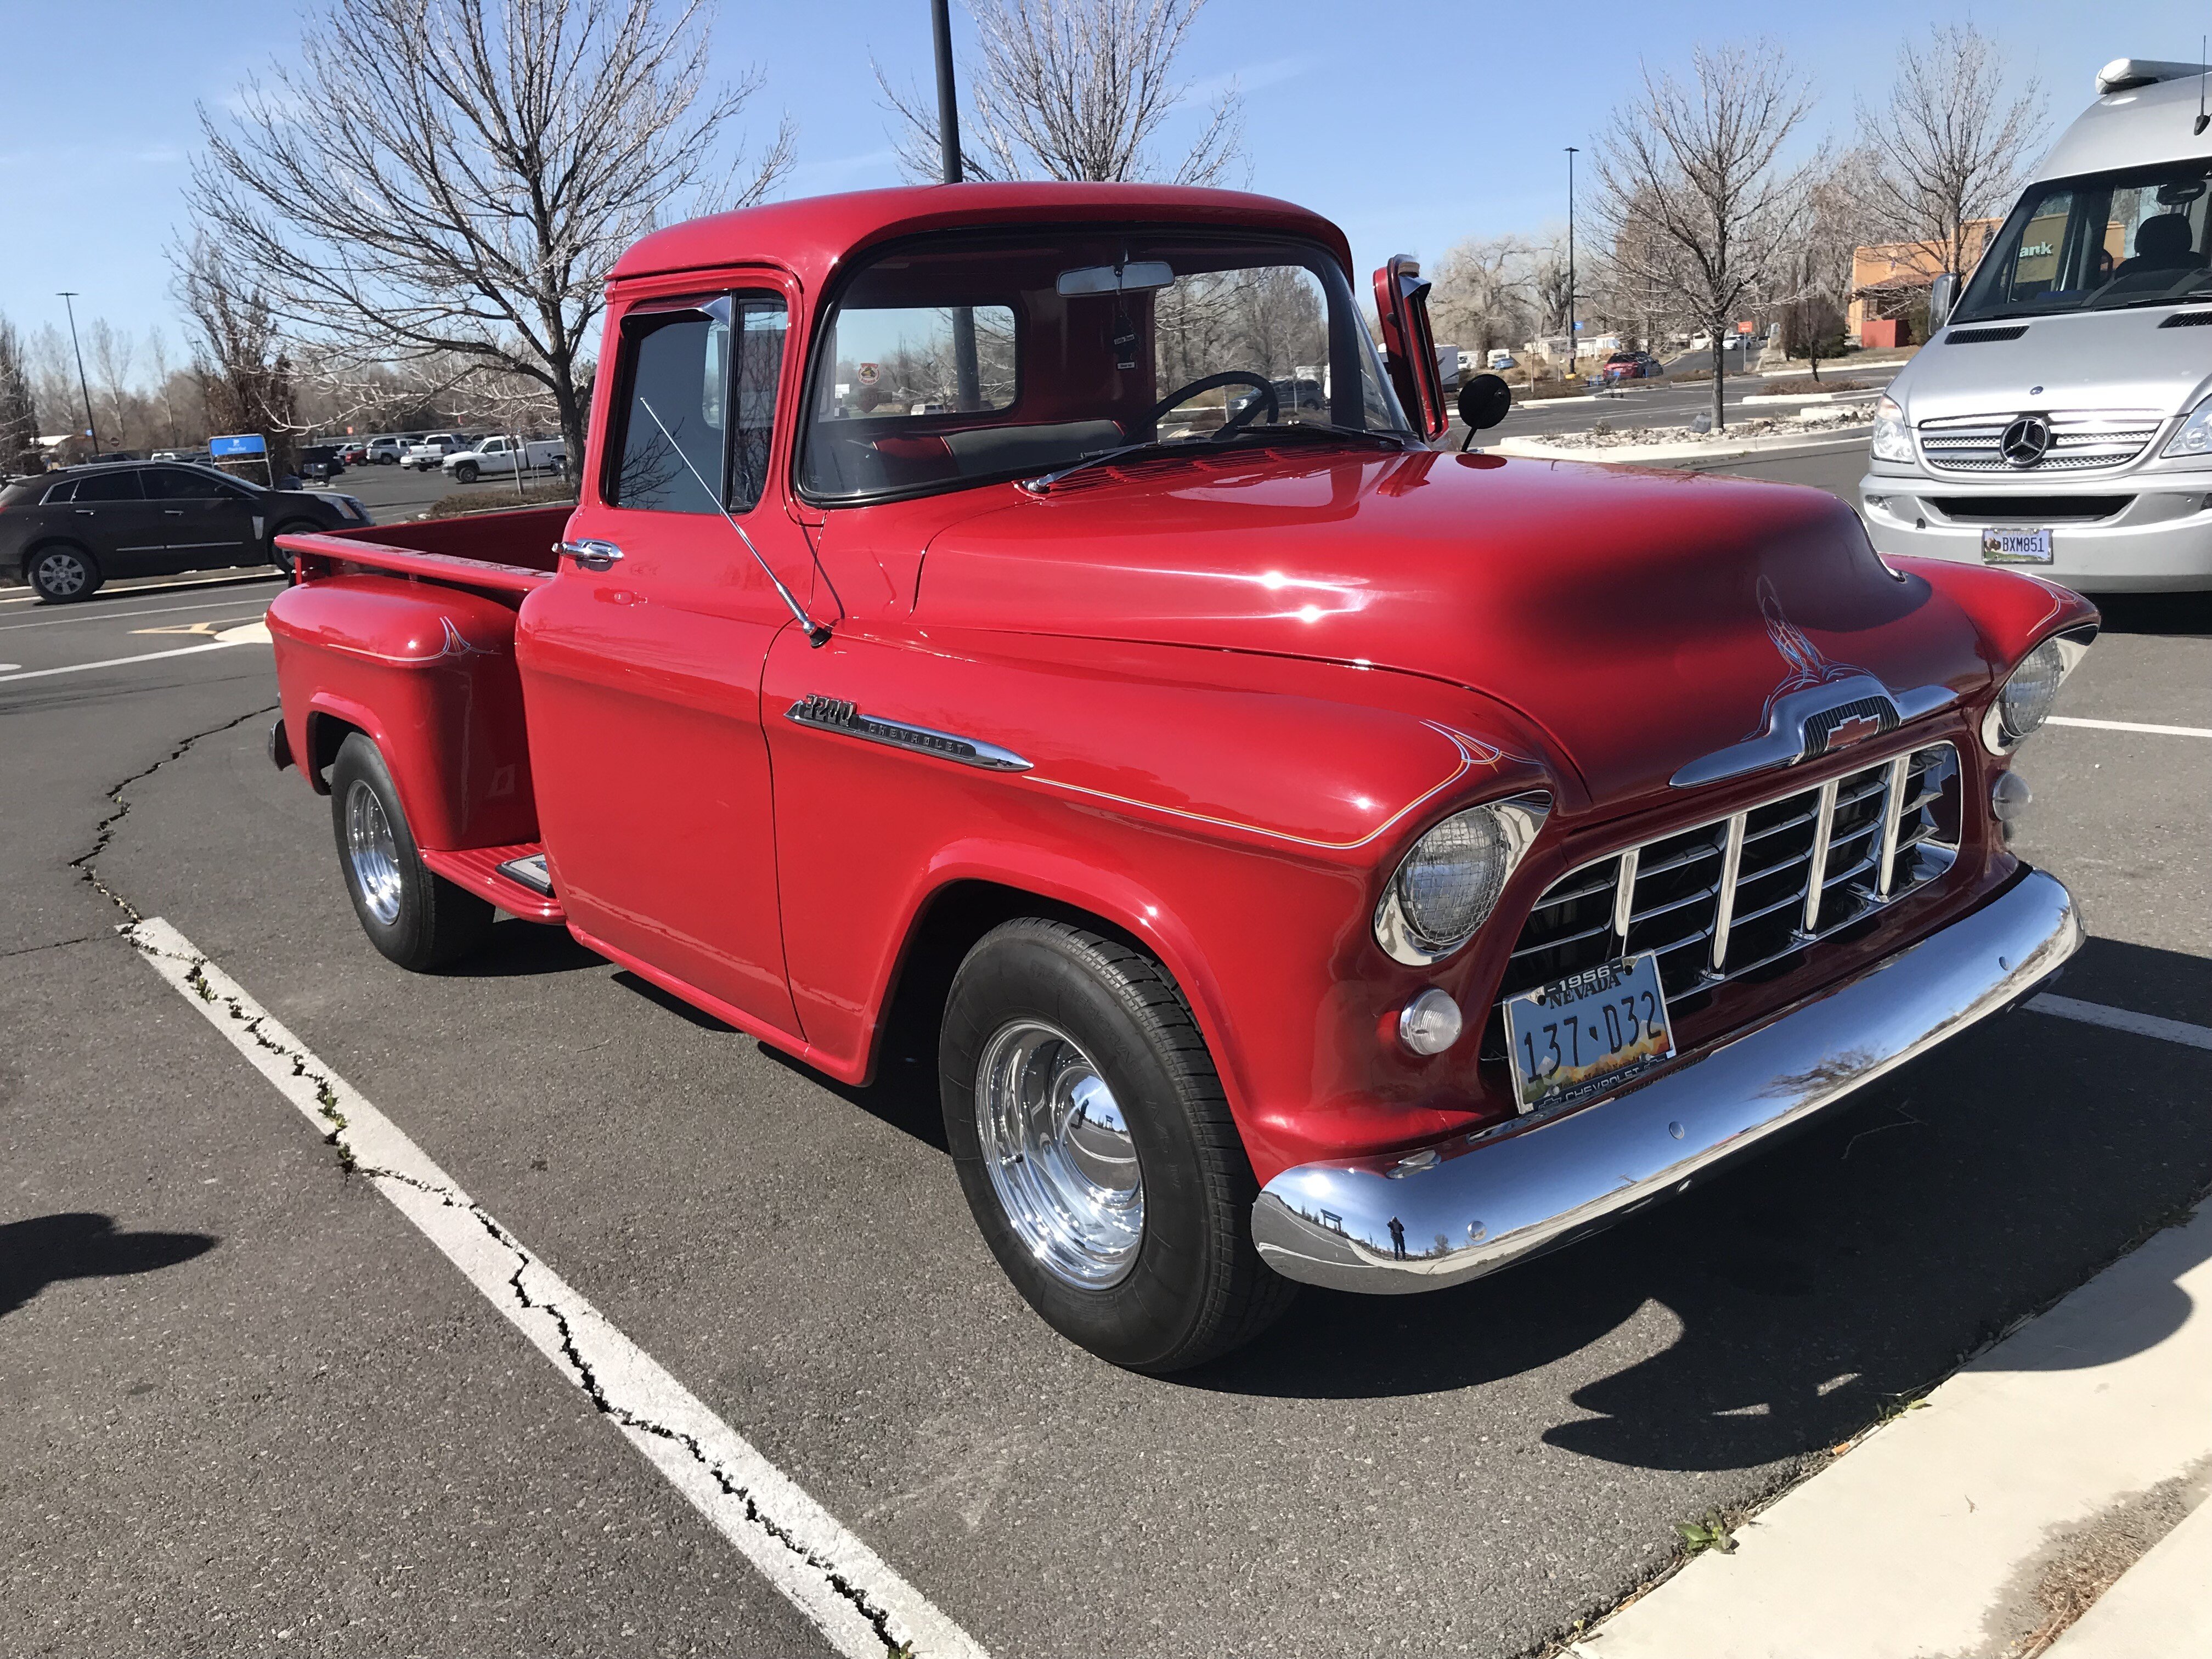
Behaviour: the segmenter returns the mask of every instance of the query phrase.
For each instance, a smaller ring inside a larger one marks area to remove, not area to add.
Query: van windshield
[[[1950,320],[1960,323],[2045,314],[2170,304],[2212,298],[2212,260],[2208,260],[2208,176],[2212,176],[2212,159],[2198,159],[2038,183],[2029,187],[1981,264]]]
[[[822,501],[912,493],[1047,471],[1127,445],[1237,442],[1286,425],[1406,435],[1408,427],[1382,369],[1343,270],[1324,250],[1301,243],[1193,232],[1077,229],[943,235],[888,248],[848,281],[817,346],[800,472],[806,494]]]

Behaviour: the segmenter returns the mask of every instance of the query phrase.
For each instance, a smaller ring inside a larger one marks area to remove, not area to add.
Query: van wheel
[[[49,544],[33,552],[27,562],[26,578],[40,598],[49,603],[68,603],[87,599],[102,585],[105,578],[96,559],[88,550],[72,544]]]
[[[479,476],[479,469],[475,463],[463,462],[454,468],[454,477],[459,483],[466,484],[475,483]]]
[[[373,945],[392,963],[414,971],[428,971],[458,961],[488,944],[495,915],[493,904],[435,874],[422,861],[386,763],[374,742],[360,732],[344,738],[331,771],[333,823],[341,867],[357,918]]]
[[[1160,964],[1133,947],[1064,922],[1024,917],[998,927],[971,950],[953,980],[939,1040],[940,1091],[948,1137],[961,1183],[988,1246],[1031,1307],[1056,1330],[1101,1358],[1132,1370],[1162,1374],[1198,1365],[1250,1340],[1287,1309],[1298,1287],[1264,1266],[1251,1243],[1249,1215],[1258,1188],[1202,1037],[1180,992]]]

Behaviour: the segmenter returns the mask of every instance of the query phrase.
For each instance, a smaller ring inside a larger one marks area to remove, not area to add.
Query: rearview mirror
[[[1469,434],[1497,425],[1504,418],[1511,405],[1511,392],[1505,380],[1493,373],[1476,374],[1460,391],[1457,402],[1458,412]]]
[[[1101,265],[1073,269],[1058,274],[1056,290],[1062,297],[1154,290],[1171,285],[1176,279],[1171,265],[1164,261],[1129,262],[1119,266]]]

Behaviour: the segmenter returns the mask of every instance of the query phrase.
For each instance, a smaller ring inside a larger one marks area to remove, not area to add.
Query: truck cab
[[[2096,628],[2080,598],[2019,574],[1877,557],[1847,507],[1812,491],[1438,452],[1447,413],[1419,264],[1399,257],[1357,287],[1342,232],[1292,204],[1227,191],[1133,185],[960,185],[774,204],[657,231],[614,267],[578,504],[290,539],[300,575],[268,612],[283,706],[270,752],[331,797],[340,873],[369,941],[406,969],[462,962],[504,913],[560,927],[612,963],[848,1085],[913,1056],[935,1073],[955,1168],[986,1243],[1039,1316],[1099,1355],[1147,1371],[1194,1365],[1249,1338],[1306,1282],[1397,1294],[1499,1269],[1662,1194],[2026,993],[2079,941],[2065,890],[2007,849],[2012,763]]]

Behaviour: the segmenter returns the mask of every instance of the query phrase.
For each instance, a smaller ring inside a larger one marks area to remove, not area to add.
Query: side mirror
[[[1511,392],[1506,382],[1496,374],[1484,373],[1473,376],[1459,392],[1457,405],[1460,418],[1468,429],[1468,443],[1475,431],[1486,429],[1501,422],[1511,408]]]
[[[1960,283],[1958,274],[1948,271],[1937,275],[1931,284],[1929,326],[1930,333],[1944,325],[1956,301]]]

